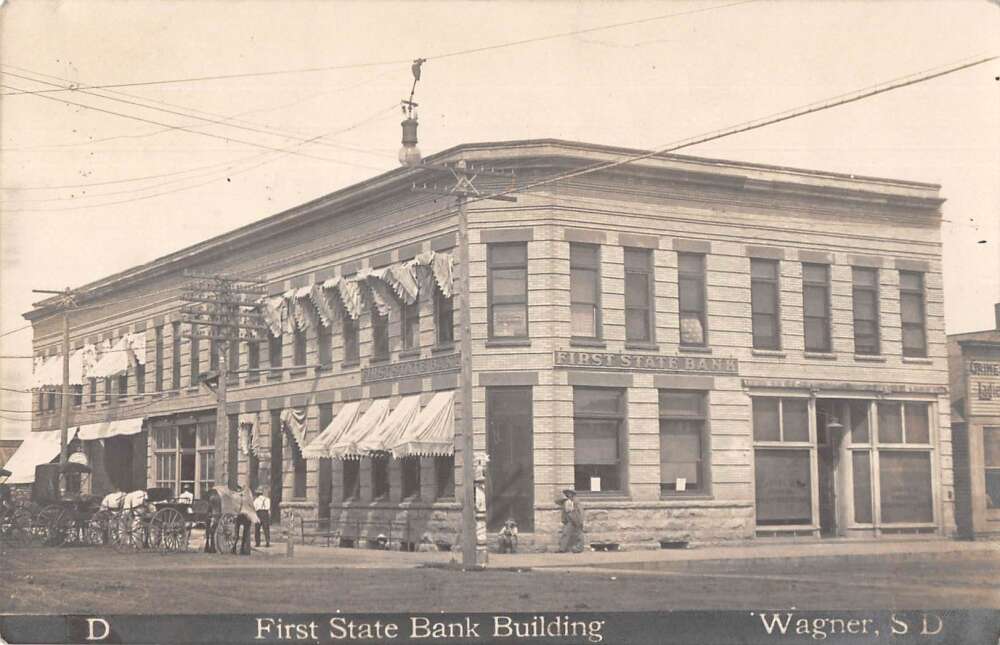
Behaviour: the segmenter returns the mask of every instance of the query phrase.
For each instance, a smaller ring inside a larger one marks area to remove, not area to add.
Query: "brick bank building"
[[[553,549],[560,519],[553,498],[562,488],[576,488],[587,511],[587,539],[637,547],[789,536],[868,537],[899,533],[954,534],[952,456],[942,295],[939,186],[665,154],[527,189],[512,203],[473,201],[468,206],[473,405],[460,409],[457,308],[465,305],[452,289],[459,256],[455,200],[413,192],[430,170],[406,166],[82,288],[84,304],[101,306],[72,313],[71,349],[75,388],[70,427],[95,468],[92,489],[193,486],[196,496],[218,482],[264,487],[286,523],[290,513],[362,532],[390,521],[405,528],[407,539],[459,543],[462,451],[454,432],[463,414],[472,414],[476,451],[488,453],[487,504],[491,531],[513,516],[521,527],[522,545]],[[228,427],[216,428],[214,396],[198,379],[220,360],[206,343],[189,342],[178,295],[189,271],[263,274],[268,281],[267,334],[246,340],[221,360],[240,372],[229,381]],[[427,159],[436,166],[461,160],[514,171],[520,186],[598,163],[626,161],[638,151],[554,139],[460,145]],[[59,303],[52,299],[31,310],[40,386],[60,350]],[[59,426],[58,403],[42,389],[36,399],[34,444]]]

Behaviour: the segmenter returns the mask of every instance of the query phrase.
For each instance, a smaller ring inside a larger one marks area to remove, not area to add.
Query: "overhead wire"
[[[272,71],[210,75],[173,79],[91,85],[77,87],[35,91],[19,89],[1,95],[12,96],[22,94],[39,94],[85,90],[172,84],[305,73],[395,65],[410,64],[412,59],[396,59],[373,62],[307,67]],[[439,60],[448,58],[546,41],[658,21],[717,10],[752,3],[758,0],[739,0],[735,2],[663,14],[622,22],[510,41],[502,43],[458,50],[424,57],[425,60]]]

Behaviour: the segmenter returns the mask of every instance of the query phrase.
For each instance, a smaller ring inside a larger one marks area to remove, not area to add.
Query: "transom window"
[[[929,429],[928,404],[923,403],[878,402],[878,427],[879,443],[930,444]]]

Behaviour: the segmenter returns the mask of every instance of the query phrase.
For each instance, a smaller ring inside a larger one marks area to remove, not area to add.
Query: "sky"
[[[465,142],[549,137],[653,150],[690,137],[959,61],[1000,53],[1000,8],[992,2],[782,2],[723,0],[712,2],[395,2],[81,1],[8,0],[0,10],[0,286],[0,356],[31,354],[31,332],[22,316],[38,298],[31,290],[74,287],[150,260],[394,168],[399,144],[400,99],[408,95],[412,81],[409,60],[427,57],[415,98],[420,105],[420,147],[426,155]],[[1000,300],[1000,65],[995,61],[949,76],[769,127],[686,149],[686,154],[942,184],[946,327],[949,334],[993,327],[993,304]],[[28,428],[29,393],[31,360],[4,358],[0,368],[0,438],[15,438]],[[119,87],[33,94],[70,85]]]

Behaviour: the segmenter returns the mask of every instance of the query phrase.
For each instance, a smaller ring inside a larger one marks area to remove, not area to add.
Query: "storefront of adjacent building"
[[[951,392],[953,409],[952,430],[954,437],[956,508],[956,519],[959,534],[965,537],[988,537],[1000,534],[1000,304],[996,304],[996,329],[952,335],[948,337],[949,363],[951,374]]]
[[[560,519],[553,499],[563,488],[575,488],[586,511],[588,540],[642,546],[794,535],[871,536],[904,532],[951,534],[954,530],[951,442],[942,300],[938,186],[676,156],[655,157],[624,164],[636,151],[545,140],[460,146],[430,158],[430,165],[462,160],[513,171],[523,187],[593,163],[620,163],[599,172],[541,184],[518,193],[516,204],[473,200],[468,206],[474,449],[488,454],[487,507],[491,531],[511,517],[518,521],[524,545],[552,549]],[[414,193],[410,186],[433,172],[425,167],[399,169],[92,285],[84,300],[104,306],[74,313],[72,349],[121,344],[129,358],[125,370],[108,377],[83,377],[73,427],[142,418],[141,433],[122,436],[145,451],[146,483],[202,492],[216,483],[245,484],[269,491],[277,515],[320,519],[354,537],[387,530],[455,545],[459,539],[462,450],[453,437],[460,424],[458,325],[456,212],[451,198]],[[213,366],[208,346],[192,346],[178,312],[184,269],[266,276],[268,333],[243,342],[225,360],[241,372],[230,381],[228,428],[215,427],[213,394],[197,378]],[[59,329],[55,303],[43,303],[31,312],[38,355],[55,355]],[[58,413],[42,408],[35,417],[36,430],[57,429]]]

